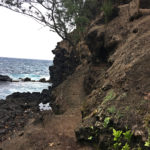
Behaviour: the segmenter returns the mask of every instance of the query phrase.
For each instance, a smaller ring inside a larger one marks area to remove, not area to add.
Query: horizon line
[[[53,61],[52,59],[48,59],[36,58],[28,58],[16,57],[3,56],[0,56],[0,58],[6,58],[19,59],[23,59],[36,60],[40,60]]]

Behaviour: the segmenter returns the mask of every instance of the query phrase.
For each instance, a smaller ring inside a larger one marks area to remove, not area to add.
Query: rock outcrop
[[[27,77],[23,79],[24,82],[28,82],[31,81],[31,78]]]
[[[38,81],[41,82],[47,82],[45,78],[42,78]]]
[[[15,129],[16,131],[21,129],[25,126],[29,119],[34,118],[40,118],[39,103],[45,103],[49,102],[50,98],[50,95],[48,90],[43,90],[42,93],[37,92],[31,93],[20,93],[18,92],[11,95],[7,96],[6,100],[0,100],[0,140],[1,142],[8,138],[8,136],[12,136],[11,135]]]
[[[4,75],[0,75],[0,81],[7,81],[11,82],[13,80],[8,76]]]
[[[53,88],[54,87],[55,87],[64,81],[67,77],[67,76],[72,74],[80,62],[79,63],[79,58],[76,51],[70,47],[69,46],[68,42],[66,41],[65,41],[58,43],[58,44],[55,50],[52,51],[55,56],[53,63],[53,64],[54,65],[49,67],[51,80]]]

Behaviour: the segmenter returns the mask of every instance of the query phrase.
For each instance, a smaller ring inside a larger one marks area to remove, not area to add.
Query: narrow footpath
[[[7,140],[0,144],[0,148],[2,148],[2,150],[93,150],[89,147],[83,147],[78,144],[77,144],[75,136],[74,129],[78,126],[81,121],[81,105],[85,98],[85,95],[83,87],[83,82],[84,76],[85,74],[84,69],[79,69],[77,72],[72,75],[57,88],[58,94],[58,99],[59,103],[62,103],[62,105],[66,111],[63,114],[59,115],[55,115],[51,112],[42,112],[42,118],[35,122],[35,119],[31,119],[24,129],[23,131],[20,131],[16,133],[11,137]]]

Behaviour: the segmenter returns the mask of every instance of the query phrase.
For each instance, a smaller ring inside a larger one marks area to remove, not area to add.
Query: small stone
[[[137,33],[138,32],[138,28],[134,28],[136,29],[133,29],[133,33]]]
[[[61,145],[60,141],[59,143],[58,141],[57,145]]]
[[[102,90],[105,91],[106,91],[112,88],[112,85],[108,83],[107,83],[103,85]]]
[[[49,143],[49,147],[53,147],[54,145],[53,141],[52,143]]]
[[[24,132],[20,132],[19,135],[19,136],[23,136],[24,134]]]

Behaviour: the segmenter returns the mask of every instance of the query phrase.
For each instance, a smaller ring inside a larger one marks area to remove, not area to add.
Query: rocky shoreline
[[[40,103],[46,104],[45,103],[49,102],[50,98],[50,91],[46,89],[45,89],[40,93],[41,92],[37,92],[29,93],[31,92],[21,93],[17,92],[7,96],[5,100],[0,100],[0,142],[4,141],[5,140],[15,132],[20,130],[24,128],[29,119],[34,118],[35,118],[39,119],[41,114],[39,106]]]
[[[50,78],[49,80],[47,80],[44,78],[42,78],[38,80],[32,80],[32,79],[28,77],[22,78],[18,78],[20,79],[15,80],[6,75],[0,75],[0,82],[44,82],[42,83],[50,82]]]
[[[0,100],[0,143],[8,138],[8,136],[12,135],[14,131],[20,130],[24,128],[29,119],[34,118],[40,118],[40,114],[39,104],[41,103],[45,104],[45,103],[49,102],[50,98],[50,90],[44,89],[41,93],[39,92],[32,92],[34,93],[27,92],[21,93],[17,92],[7,96],[5,100]],[[50,83],[50,80],[46,80],[45,78],[42,78],[36,81],[34,80],[30,80],[32,79],[27,77],[25,78],[19,78],[18,80],[14,80],[8,76],[6,75],[0,75],[0,82],[35,82]]]

